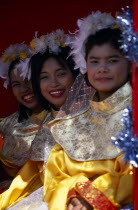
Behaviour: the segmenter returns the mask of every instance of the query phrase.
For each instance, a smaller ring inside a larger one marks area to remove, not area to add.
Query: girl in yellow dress
[[[26,163],[21,169],[13,181],[9,189],[3,193],[0,197],[0,209],[4,209],[10,206],[15,205],[17,202],[22,201],[16,206],[14,206],[10,209],[36,209],[38,206],[45,210],[46,206],[44,204],[42,198],[43,193],[43,189],[38,187],[40,187],[43,185],[43,174],[44,166],[43,168],[44,161],[48,161],[47,160],[50,150],[55,143],[47,125],[48,122],[54,119],[54,117],[60,107],[65,101],[68,93],[73,83],[77,73],[73,71],[74,63],[71,57],[68,58],[70,50],[70,47],[65,44],[66,40],[68,37],[62,30],[59,30],[32,40],[31,45],[34,51],[35,56],[32,56],[30,63],[32,73],[31,77],[35,95],[40,103],[41,107],[45,110],[47,110],[47,114],[44,119],[38,132],[37,136],[32,143],[30,150],[29,159]],[[31,192],[32,193],[28,198],[22,199],[29,195]],[[34,191],[38,189],[35,193]]]
[[[1,166],[1,170],[2,168],[4,174],[1,178],[0,187],[3,191],[6,185],[10,183],[13,177],[15,177],[17,173],[29,158],[29,151],[31,144],[35,137],[40,125],[40,122],[38,122],[37,117],[42,110],[35,97],[32,88],[31,81],[28,79],[20,75],[27,69],[27,65],[29,58],[32,54],[30,48],[25,44],[15,44],[8,47],[1,58],[0,67],[0,76],[5,79],[4,86],[7,86],[10,81],[13,93],[15,97],[19,103],[19,111],[18,111],[7,117],[0,122],[0,131],[2,134],[3,139],[3,143],[0,154]],[[10,178],[9,183],[5,179]]]
[[[122,43],[121,33],[120,29],[116,27],[116,22],[110,14],[98,12],[91,14],[87,17],[78,21],[79,30],[77,31],[76,40],[74,43],[72,53],[76,61],[76,65],[85,76],[91,86],[95,88],[96,92],[91,98],[89,102],[89,107],[72,114],[62,117],[59,111],[59,117],[49,124],[53,135],[58,144],[52,150],[46,165],[45,174],[45,180],[44,199],[48,204],[50,210],[83,210],[87,209],[104,210],[115,210],[132,201],[132,169],[130,165],[126,165],[122,158],[123,155],[121,149],[115,148],[111,141],[111,137],[117,135],[123,128],[121,117],[126,106],[131,105],[131,87],[129,82],[130,78],[130,62],[126,59],[123,51],[120,47]]]

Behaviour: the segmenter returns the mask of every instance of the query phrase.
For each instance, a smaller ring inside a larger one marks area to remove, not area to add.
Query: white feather
[[[75,31],[75,39],[69,43],[71,45],[71,49],[72,49],[71,55],[73,55],[76,64],[75,68],[80,68],[80,70],[82,74],[86,73],[86,69],[85,52],[85,44],[87,39],[89,35],[94,34],[99,30],[110,27],[111,28],[113,27],[116,22],[116,21],[111,15],[106,13],[102,13],[99,11],[95,12],[93,12],[85,18],[79,19],[78,18],[77,24],[79,29]]]

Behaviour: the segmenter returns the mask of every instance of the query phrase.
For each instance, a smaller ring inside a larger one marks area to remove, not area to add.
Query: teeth
[[[63,91],[56,91],[54,92],[49,93],[51,94],[58,94],[62,92]]]
[[[24,97],[25,100],[29,99],[33,97],[33,95],[29,95]]]

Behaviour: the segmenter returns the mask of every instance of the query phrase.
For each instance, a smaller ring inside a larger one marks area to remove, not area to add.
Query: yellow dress
[[[4,190],[8,188],[12,180],[16,175],[21,168],[29,158],[29,151],[32,143],[39,129],[41,123],[40,116],[41,116],[42,121],[46,113],[47,112],[43,111],[40,113],[35,115],[29,116],[29,118],[28,119],[18,123],[19,113],[20,112],[16,112],[2,120],[0,123],[0,131],[3,135],[3,144],[2,148],[0,152],[0,159],[2,166],[4,169],[4,173],[6,173],[6,178],[1,181],[0,184],[0,189]]]
[[[71,197],[76,196],[86,200],[95,210],[114,210],[123,205],[131,202],[132,196],[132,167],[129,165],[125,165],[122,159],[122,151],[119,149],[114,147],[111,142],[111,137],[114,136],[123,129],[121,119],[123,111],[126,106],[131,105],[131,88],[128,82],[108,98],[101,102],[90,101],[90,107],[80,113],[57,120],[50,123],[51,127],[51,131],[56,141],[62,146],[56,145],[52,150],[46,165],[45,176],[44,195],[44,199],[48,204],[50,210],[63,210],[67,208],[67,202]]]
[[[27,152],[26,150],[27,155],[25,160],[26,160],[24,164],[18,172],[12,182],[8,190],[7,190],[3,193],[0,196],[0,210],[5,209],[10,206],[14,205],[30,194],[35,191],[43,185],[43,171],[44,169],[43,164],[47,159],[49,154],[54,144],[55,146],[55,142],[47,126],[47,122],[48,122],[53,119],[52,114],[49,112],[44,111],[42,115],[42,113],[36,116],[32,116],[36,123],[40,125],[39,128],[37,125],[37,133],[35,133],[35,137],[31,143]],[[32,126],[32,124],[25,127],[20,131],[23,131],[23,129],[28,131],[28,138],[29,140],[32,135],[33,131],[35,131],[34,126]],[[8,161],[5,162],[4,158],[2,162],[6,165]],[[29,136],[29,127],[32,132]],[[24,135],[19,135],[20,138]],[[13,159],[12,155],[11,156]]]
[[[19,113],[17,112],[16,112],[2,120],[0,123],[0,132],[2,132],[4,141],[2,149],[0,152],[0,159],[5,167],[5,169],[10,176],[15,176],[16,174],[19,170],[25,163],[28,159],[29,157],[30,151],[29,151],[33,141],[37,136],[37,133],[40,127],[40,126],[44,119],[47,114],[47,110],[46,112],[45,110],[38,114],[34,114],[27,119],[22,122],[18,122]],[[11,167],[15,168],[15,170],[11,170]]]

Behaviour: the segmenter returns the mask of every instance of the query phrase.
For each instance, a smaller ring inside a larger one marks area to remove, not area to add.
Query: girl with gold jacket
[[[123,128],[121,117],[126,106],[131,105],[131,87],[129,82],[130,76],[130,63],[125,57],[123,50],[120,48],[122,39],[120,29],[116,27],[116,23],[112,16],[98,11],[85,18],[78,21],[79,29],[77,33],[72,52],[76,61],[76,67],[80,69],[85,76],[90,85],[95,88],[96,92],[89,101],[89,106],[75,113],[68,113],[65,117],[66,110],[61,109],[62,118],[59,111],[59,117],[51,122],[50,121],[51,131],[58,144],[52,150],[46,165],[45,174],[45,180],[44,199],[48,204],[50,210],[80,210],[84,209],[113,210],[117,209],[131,202],[132,198],[132,169],[130,165],[126,165],[122,158],[123,155],[121,149],[115,148],[111,141],[111,137],[117,135]],[[75,107],[79,100],[76,101],[73,106]]]

